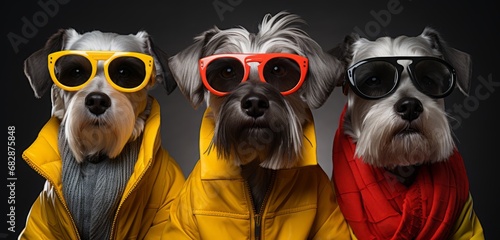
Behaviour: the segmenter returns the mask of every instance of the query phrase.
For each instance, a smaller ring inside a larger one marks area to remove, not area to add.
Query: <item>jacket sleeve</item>
[[[450,239],[459,240],[485,240],[484,236],[483,229],[478,218],[475,213],[473,209],[473,202],[472,197],[469,193],[469,197],[453,229],[453,234]]]
[[[313,239],[351,239],[351,232],[349,227],[341,211],[336,199],[333,183],[329,180],[327,175],[323,172],[318,172],[317,175],[320,176],[320,188],[318,202],[317,214],[316,221],[315,225],[319,227],[316,231]]]
[[[161,169],[159,174],[165,178],[158,178],[163,179],[161,183],[156,183],[153,191],[163,191],[163,193],[161,205],[155,215],[152,224],[144,238],[145,239],[157,239],[161,236],[164,229],[169,223],[168,218],[169,220],[170,208],[173,201],[177,196],[181,189],[185,181],[185,179],[181,169],[177,163],[166,151],[162,149],[159,155],[157,160],[162,160],[157,162],[162,162],[167,164]]]
[[[170,209],[169,224],[165,228],[161,239],[165,239],[167,240],[171,239],[182,240],[186,239],[193,240],[201,239],[193,212],[193,199],[192,195],[193,189],[192,190],[193,185],[202,184],[200,183],[191,183],[194,181],[199,181],[200,168],[198,163],[190,174],[183,188],[177,198],[173,202]],[[193,176],[199,176],[197,178]]]
[[[28,215],[25,227],[19,236],[19,239],[41,239],[45,240],[58,239],[78,239],[78,237],[70,216],[66,211],[56,194],[53,186],[46,180],[44,188],[32,206]],[[54,220],[59,219],[59,222]]]

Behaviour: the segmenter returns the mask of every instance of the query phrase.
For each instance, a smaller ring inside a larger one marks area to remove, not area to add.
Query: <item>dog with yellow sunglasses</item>
[[[72,29],[59,31],[50,38],[44,47],[33,54],[25,62],[25,73],[38,99],[51,88],[52,117],[44,127],[35,141],[23,154],[25,161],[46,180],[45,187],[32,207],[25,228],[21,234],[21,239],[120,239],[153,237],[157,238],[168,217],[170,203],[184,182],[184,177],[178,165],[161,146],[160,135],[160,106],[147,92],[157,84],[163,85],[169,93],[175,89],[176,83],[171,79],[166,54],[154,46],[149,35],[144,31],[129,35],[94,31],[81,34]]]

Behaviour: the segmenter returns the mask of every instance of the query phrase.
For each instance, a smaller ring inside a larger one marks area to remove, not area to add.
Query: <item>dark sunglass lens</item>
[[[55,66],[55,74],[59,82],[63,85],[70,87],[74,87],[79,86],[83,84],[88,81],[92,72],[92,66],[88,59],[82,56],[78,55],[66,55],[61,57],[56,61]]]
[[[278,57],[269,60],[265,65],[263,71],[263,75],[266,82],[272,85],[276,88],[281,92],[289,91],[295,87],[299,82],[301,75],[301,70],[299,64],[294,60],[282,57]]]
[[[233,90],[240,84],[243,79],[244,75],[244,67],[238,59],[227,57],[213,60],[208,64],[206,72],[206,78],[211,87],[216,90],[222,92],[229,92]]]
[[[397,70],[391,63],[383,61],[370,61],[372,62],[367,62],[355,68],[353,73],[354,85],[360,93],[367,97],[376,98],[382,97],[391,92],[396,85],[397,81]]]
[[[435,97],[440,97],[446,94],[452,89],[453,85],[453,78],[451,70],[444,64],[439,61],[433,60],[422,60],[415,65],[414,70],[414,75],[417,81],[417,87],[424,93],[430,96]]]
[[[125,88],[134,88],[140,86],[144,82],[146,73],[145,66],[144,62],[138,58],[132,57],[118,57],[111,61],[108,67],[108,72],[109,76],[114,83],[119,86]]]

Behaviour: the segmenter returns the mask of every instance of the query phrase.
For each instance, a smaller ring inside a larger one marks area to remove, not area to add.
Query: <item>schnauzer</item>
[[[355,235],[361,239],[441,239],[449,237],[467,237],[482,235],[481,227],[472,209],[472,201],[469,195],[468,181],[463,161],[456,148],[445,110],[444,98],[457,86],[466,95],[470,84],[471,64],[470,55],[448,46],[434,29],[426,28],[421,35],[414,37],[401,36],[396,38],[384,37],[371,41],[352,34],[346,37],[344,43],[330,52],[342,60],[346,68],[343,86],[347,100],[334,141],[333,158],[333,177],[340,206]]]
[[[320,107],[328,97],[342,73],[341,63],[327,53],[299,27],[304,22],[297,15],[282,12],[274,16],[266,15],[259,27],[259,33],[251,33],[242,27],[223,30],[214,27],[195,38],[195,43],[171,58],[169,62],[175,79],[181,91],[196,108],[205,101],[207,108],[202,123],[200,135],[200,159],[188,179],[185,188],[172,205],[171,214],[172,228],[167,230],[166,236],[171,236],[175,239],[234,239],[247,237],[258,239],[262,236],[271,239],[293,237],[297,239],[348,237],[348,228],[338,209],[333,190],[327,176],[316,162],[316,143],[313,120],[310,109]]]
[[[155,236],[158,232],[152,229],[163,229],[171,201],[178,192],[184,181],[184,177],[178,165],[161,146],[159,135],[160,123],[159,104],[147,93],[157,82],[166,87],[168,93],[175,89],[176,83],[171,77],[166,54],[154,46],[149,35],[144,30],[134,35],[122,35],[97,31],[80,34],[73,29],[66,29],[58,32],[51,37],[43,48],[31,55],[25,62],[25,72],[36,97],[40,98],[51,87],[52,118],[41,131],[38,138],[25,152],[23,156],[27,163],[47,180],[45,187],[33,206],[21,238],[71,239],[123,239],[133,237]]]

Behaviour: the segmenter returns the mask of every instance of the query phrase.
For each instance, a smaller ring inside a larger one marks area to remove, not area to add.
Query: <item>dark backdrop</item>
[[[498,8],[494,2],[469,1],[465,3],[443,3],[435,1],[388,0],[384,1],[283,1],[217,0],[150,1],[144,0],[133,3],[96,1],[60,0],[41,0],[37,1],[4,1],[2,15],[2,72],[6,74],[4,78],[4,97],[7,138],[9,126],[15,126],[15,191],[11,192],[9,187],[8,160],[3,164],[2,177],[5,184],[2,188],[1,221],[0,238],[13,238],[22,230],[30,207],[42,188],[44,180],[22,160],[21,154],[37,136],[38,132],[50,116],[50,98],[48,94],[39,99],[35,98],[22,69],[24,59],[43,46],[48,37],[61,28],[74,28],[80,32],[96,30],[129,34],[145,29],[154,38],[156,44],[172,55],[191,44],[194,36],[215,25],[222,29],[240,25],[255,31],[264,14],[287,10],[303,17],[308,23],[306,30],[324,49],[329,49],[341,42],[346,34],[355,31],[371,39],[382,36],[419,35],[426,26],[431,26],[438,30],[451,46],[471,54],[473,61],[471,94],[467,98],[456,91],[446,100],[450,115],[459,121],[453,123],[458,147],[466,163],[475,210],[481,221],[488,239],[500,239],[498,200],[494,197],[498,195],[499,157],[494,154],[499,147],[498,135],[500,119],[497,112],[500,101],[500,83],[498,65],[499,19]],[[162,118],[162,144],[180,164],[187,176],[198,158],[197,146],[199,125],[204,108],[193,110],[178,90],[168,96],[163,89],[157,88],[151,93],[161,102]],[[323,107],[313,112],[317,125],[319,162],[327,173],[331,175],[331,145],[341,109],[345,102],[345,98],[337,88]],[[15,234],[10,232],[5,224],[9,219],[10,207],[15,207]],[[9,197],[14,192],[15,204],[8,204]]]

